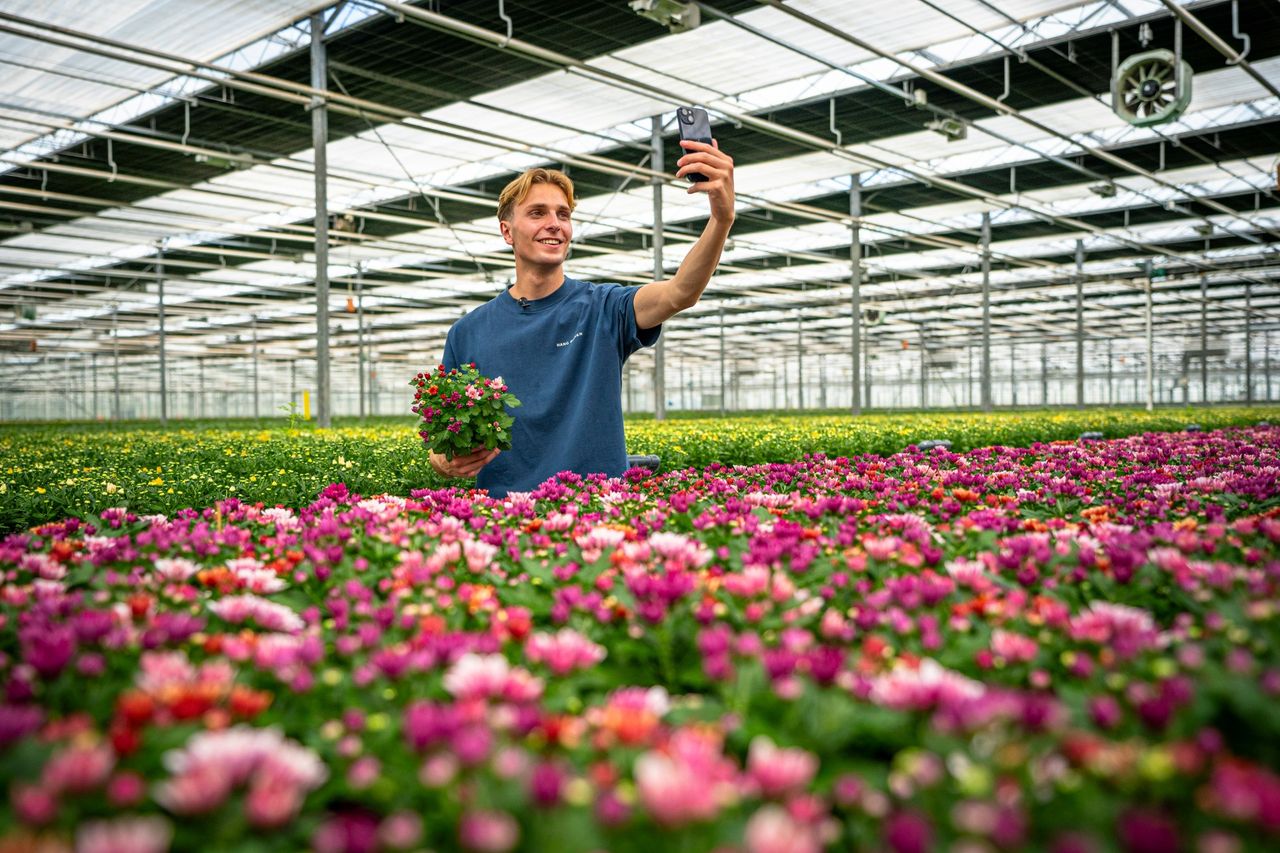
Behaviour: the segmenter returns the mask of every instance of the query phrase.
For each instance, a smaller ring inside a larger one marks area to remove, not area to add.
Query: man
[[[442,364],[451,369],[472,361],[483,376],[501,377],[522,404],[515,412],[510,451],[481,450],[449,460],[433,452],[430,463],[439,474],[452,477],[477,477],[477,486],[500,498],[512,490],[527,491],[563,470],[620,476],[627,467],[621,404],[622,365],[636,349],[656,343],[664,321],[697,303],[716,267],[735,215],[732,159],[713,144],[681,140],[685,152],[677,161],[677,177],[699,172],[708,179],[691,184],[687,192],[707,194],[711,213],[703,232],[673,277],[636,288],[610,284],[595,285],[565,277],[563,267],[572,240],[573,185],[562,172],[540,168],[529,170],[508,185],[499,196],[498,218],[502,235],[514,252],[516,275],[514,285],[454,324],[447,337]]]

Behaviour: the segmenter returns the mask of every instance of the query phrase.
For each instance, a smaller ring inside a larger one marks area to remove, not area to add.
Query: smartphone
[[[705,110],[694,107],[680,107],[677,111],[677,122],[679,126],[681,139],[701,142],[709,145],[712,144],[712,139],[708,115]],[[693,182],[700,182],[708,180],[706,176],[695,172],[686,176]]]

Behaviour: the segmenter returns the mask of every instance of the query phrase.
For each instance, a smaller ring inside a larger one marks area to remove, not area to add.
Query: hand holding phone
[[[708,115],[704,110],[694,107],[680,107],[677,111],[677,122],[682,140],[690,140],[712,145],[712,139]],[[686,176],[693,182],[700,182],[708,180],[707,176],[693,171]]]

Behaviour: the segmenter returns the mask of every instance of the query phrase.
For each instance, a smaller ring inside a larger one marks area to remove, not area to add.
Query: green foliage
[[[415,388],[413,411],[422,421],[419,435],[430,452],[442,454],[448,459],[471,453],[478,448],[506,450],[511,447],[511,429],[514,419],[505,409],[518,407],[522,404],[508,389],[500,377],[490,378],[480,375],[473,363],[447,372],[442,364],[436,371],[417,374],[409,384]]]
[[[110,507],[125,506],[137,513],[173,513],[186,507],[205,507],[226,496],[268,505],[305,506],[328,484],[341,481],[356,493],[407,495],[413,489],[444,487],[448,483],[431,470],[422,442],[409,418],[381,419],[370,425],[345,425],[322,431],[292,422],[256,428],[251,420],[205,421],[164,427],[143,422],[124,426],[85,424],[0,426],[0,533],[70,516],[91,517]],[[810,452],[839,456],[894,453],[917,441],[947,437],[956,452],[989,445],[1028,446],[1038,441],[1074,440],[1084,431],[1098,431],[1111,438],[1157,430],[1179,430],[1193,421],[1207,430],[1280,419],[1280,408],[1161,409],[1153,413],[1122,409],[1002,413],[906,414],[865,416],[772,414],[726,418],[684,418],[665,421],[631,420],[627,425],[629,452],[660,455],[664,471],[691,466],[792,461]]]

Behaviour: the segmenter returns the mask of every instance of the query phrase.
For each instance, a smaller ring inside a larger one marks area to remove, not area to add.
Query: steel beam
[[[803,411],[805,407],[804,385],[805,387],[804,366],[803,317],[803,308],[797,308],[796,325],[797,367],[797,397],[798,409]]]
[[[164,288],[165,282],[163,253],[158,251],[155,268],[157,276],[158,294],[158,337],[159,359],[160,415],[160,425],[167,425],[168,414],[166,344],[165,309],[165,297]]]
[[[1151,284],[1152,264],[1148,256],[1146,280],[1147,298],[1143,318],[1147,325],[1147,355],[1146,359],[1147,379],[1147,411],[1152,411],[1156,406],[1156,345],[1155,330],[1152,326]]]
[[[719,380],[720,400],[720,416],[726,416],[726,393],[725,360],[726,337],[725,330],[725,310],[723,304],[719,308],[719,350],[720,372]]]
[[[1083,408],[1085,404],[1084,371],[1084,314],[1083,291],[1084,276],[1083,272],[1084,258],[1083,240],[1077,240],[1075,251],[1076,279],[1075,325],[1076,351],[1076,408]]]
[[[928,390],[928,369],[925,330],[923,321],[918,327],[919,352],[919,392],[921,409],[927,408]]]
[[[252,348],[252,380],[253,402],[253,416],[255,420],[260,419],[259,376],[259,356],[257,326],[257,319],[256,315],[251,318]]]
[[[363,308],[363,290],[362,273],[358,271],[356,288],[357,292],[358,358],[358,372],[359,414],[362,419],[366,417],[365,331]]]
[[[329,304],[327,164],[327,143],[328,135],[327,106],[323,97],[314,96],[309,103],[311,115],[314,170],[315,216],[315,281],[317,337],[317,426],[323,429],[331,426],[330,356],[329,351]],[[324,40],[324,13],[314,13],[310,20],[311,32],[310,51],[312,88],[319,90],[327,89],[327,64]]]
[[[121,415],[120,390],[119,355],[118,320],[118,306],[113,304],[112,312],[113,373],[113,401],[112,418],[113,422],[119,422]]]
[[[990,270],[991,258],[990,249],[991,229],[989,212],[983,212],[981,226],[982,320],[981,389],[981,411],[990,412],[992,407],[990,332],[991,327],[990,294]]]
[[[1252,288],[1251,283],[1246,281],[1245,286],[1245,318],[1244,341],[1245,371],[1245,401],[1248,406],[1254,402],[1253,385],[1252,334]]]
[[[851,219],[850,233],[851,297],[851,333],[852,401],[851,412],[855,417],[862,413],[863,402],[861,393],[862,359],[861,293],[862,282],[861,259],[860,223],[862,213],[861,196],[861,175],[853,172],[850,179],[849,207]]]
[[[650,178],[653,189],[653,224],[652,228],[653,250],[653,281],[664,281],[664,265],[663,261],[664,243],[663,208],[662,193],[666,175]],[[654,420],[663,420],[666,416],[665,385],[665,347],[661,336],[654,349]],[[651,117],[651,153],[650,168],[657,173],[664,173],[664,157],[662,131],[663,120],[661,114]]]
[[[1208,403],[1208,392],[1207,343],[1207,310],[1208,306],[1207,289],[1207,277],[1202,275],[1200,279],[1200,297],[1201,295],[1199,332],[1200,338],[1200,351],[1201,355],[1200,376],[1202,393],[1201,402]]]

